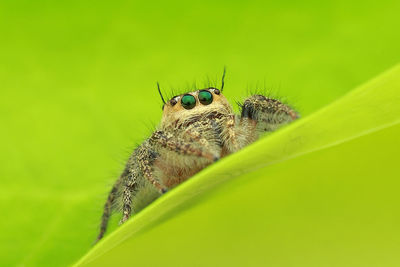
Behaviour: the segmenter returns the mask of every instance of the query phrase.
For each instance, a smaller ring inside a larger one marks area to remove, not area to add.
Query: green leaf
[[[133,264],[137,266],[249,266],[355,266],[396,266],[400,260],[399,251],[400,232],[398,226],[400,197],[398,193],[400,172],[397,164],[398,158],[400,126],[400,64],[394,68],[354,90],[339,100],[317,112],[292,124],[211,166],[159,199],[104,239],[83,257],[76,266],[104,266]]]

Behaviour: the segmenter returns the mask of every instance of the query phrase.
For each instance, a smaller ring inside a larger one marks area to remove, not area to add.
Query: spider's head
[[[198,119],[206,118],[210,114],[226,114],[232,112],[231,107],[228,102],[219,89],[211,87],[212,88],[208,88],[186,93],[181,95],[175,96],[163,105],[163,114],[161,124],[164,126],[183,123],[186,121],[192,121]]]

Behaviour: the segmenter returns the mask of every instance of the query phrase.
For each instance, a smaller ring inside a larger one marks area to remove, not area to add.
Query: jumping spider
[[[169,190],[192,176],[207,166],[225,156],[235,152],[258,139],[262,133],[273,131],[281,126],[298,118],[298,114],[288,106],[277,100],[260,95],[252,95],[240,104],[241,114],[235,114],[231,106],[222,94],[225,72],[222,78],[221,90],[213,87],[199,90],[172,97],[169,101],[165,102],[159,87],[158,88],[163,104],[163,112],[161,122],[156,131],[146,140],[134,150],[127,163],[124,171],[114,185],[105,204],[99,233],[97,240],[101,239],[105,233],[110,215],[114,208],[122,209],[122,217],[120,224],[128,220],[132,213],[135,213]]]

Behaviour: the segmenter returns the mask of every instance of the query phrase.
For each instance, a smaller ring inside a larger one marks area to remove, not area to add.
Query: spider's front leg
[[[137,148],[129,161],[125,170],[121,178],[123,181],[123,187],[122,196],[123,208],[122,206],[123,216],[119,223],[121,224],[128,220],[131,215],[132,211],[132,199],[135,190],[137,190],[138,183],[138,179],[146,179],[160,194],[164,194],[168,190],[154,175],[153,164],[157,157],[157,153],[154,151],[154,147],[146,140],[141,146]]]
[[[125,170],[121,176],[121,179],[123,183],[122,198],[122,211],[123,215],[120,221],[120,225],[121,224],[128,220],[132,212],[132,198],[135,188],[137,185],[137,181],[139,174],[139,166],[138,166],[135,161],[132,165],[128,164],[125,169]]]
[[[300,116],[291,108],[278,100],[266,97],[262,95],[253,95],[245,100],[241,107],[241,120],[246,122],[246,119],[253,121],[256,125],[256,129],[257,133],[260,133],[273,131],[286,124],[291,122]]]
[[[168,191],[168,187],[163,184],[160,180],[160,177],[156,177],[154,174],[154,169],[153,165],[159,156],[158,152],[160,147],[182,155],[191,155],[205,158],[211,161],[215,161],[219,158],[216,154],[212,153],[181,139],[171,133],[160,131],[155,131],[149,139],[144,142],[135,152],[131,164],[128,164],[124,173],[121,177],[124,183],[122,192],[123,210],[123,216],[119,224],[121,224],[128,220],[132,212],[132,197],[137,185],[137,181],[141,176],[148,181],[158,191],[160,195]],[[197,133],[192,129],[190,127],[190,135],[195,141],[204,146],[207,147],[206,141]]]
[[[117,180],[109,194],[106,202],[103,209],[103,214],[101,220],[100,231],[95,242],[96,243],[101,239],[102,239],[107,229],[109,219],[111,215],[112,211],[112,207],[117,196],[117,193],[121,184],[121,178]]]

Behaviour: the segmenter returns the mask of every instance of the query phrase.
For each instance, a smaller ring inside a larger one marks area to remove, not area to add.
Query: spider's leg
[[[117,192],[119,187],[121,183],[121,179],[118,179],[116,183],[114,185],[108,196],[107,200],[104,206],[102,218],[101,220],[100,231],[97,238],[95,242],[96,243],[103,237],[106,231],[108,223],[112,210],[112,206],[116,197]]]
[[[293,109],[279,101],[275,99],[273,99],[260,95],[253,95],[245,100],[241,107],[241,120],[249,119],[254,121],[257,125],[257,133],[268,132],[273,131],[286,124],[298,118],[299,116]]]
[[[162,194],[166,192],[167,188],[160,183],[153,175],[152,165],[156,157],[156,154],[153,150],[152,146],[148,142],[144,142],[141,146],[136,149],[130,160],[131,164],[128,164],[124,173],[122,176],[124,181],[124,185],[122,194],[123,210],[123,216],[120,221],[120,224],[124,223],[130,218],[132,211],[132,196],[134,192],[137,187],[137,183],[138,179],[142,176],[146,179]]]
[[[138,161],[139,167],[145,178],[162,194],[166,192],[167,192],[167,188],[160,183],[154,176],[153,173],[152,164],[155,158],[155,157],[151,144],[147,142],[146,141],[138,152]]]
[[[120,225],[121,224],[128,220],[131,214],[132,210],[132,196],[133,192],[135,189],[138,176],[138,168],[136,164],[133,164],[133,168],[130,168],[128,164],[124,172],[121,177],[122,178],[124,182],[122,194],[122,201],[123,205],[122,209],[123,215],[120,221]]]

